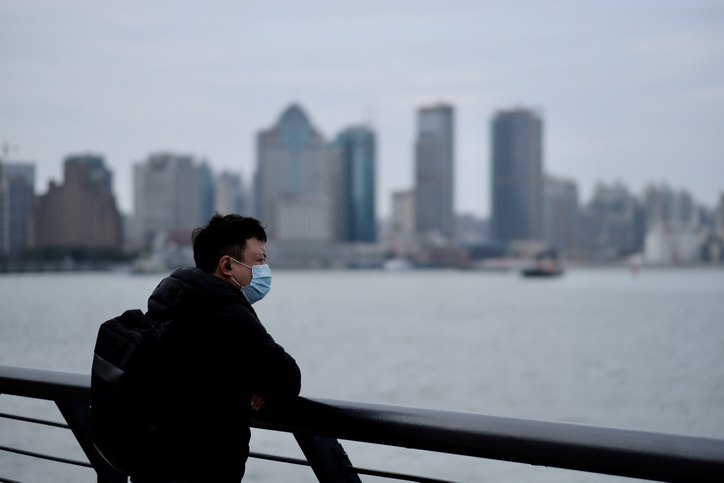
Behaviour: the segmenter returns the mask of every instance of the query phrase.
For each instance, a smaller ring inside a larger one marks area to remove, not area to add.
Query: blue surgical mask
[[[239,282],[232,278],[239,286],[242,292],[251,305],[262,299],[270,290],[271,282],[271,270],[267,264],[250,266],[231,258],[235,262],[252,270],[252,279],[249,285],[243,288]]]

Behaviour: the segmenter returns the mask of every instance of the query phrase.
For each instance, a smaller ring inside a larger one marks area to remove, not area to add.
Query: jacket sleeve
[[[245,326],[247,339],[249,343],[247,347],[249,352],[245,358],[248,363],[249,379],[252,389],[267,398],[286,397],[298,396],[301,389],[301,372],[295,360],[284,349],[281,345],[277,344],[261,323],[254,317],[249,317]]]

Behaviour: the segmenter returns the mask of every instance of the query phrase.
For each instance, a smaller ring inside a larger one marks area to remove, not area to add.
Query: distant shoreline
[[[0,274],[35,273],[104,272],[126,272],[130,274],[159,273],[170,273],[174,268],[146,272],[133,270],[133,264],[110,261],[77,262],[70,260],[62,261],[6,262],[0,262]],[[487,267],[483,266],[471,267],[437,266],[426,265],[422,266],[410,266],[407,270],[419,270],[423,271],[436,270],[457,270],[473,272],[512,272],[519,271],[519,267],[515,266],[503,267],[493,266]],[[392,271],[379,266],[363,267],[353,266],[349,267],[341,266],[318,266],[280,265],[276,264],[275,269],[299,271],[313,270],[346,271]],[[724,269],[724,264],[689,263],[676,265],[666,264],[645,264],[636,268],[640,271],[670,269]],[[630,270],[631,266],[625,262],[569,262],[564,264],[566,271],[590,268],[613,269],[621,269]]]

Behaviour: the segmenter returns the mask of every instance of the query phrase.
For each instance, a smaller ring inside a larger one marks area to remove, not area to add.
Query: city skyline
[[[181,157],[198,163],[216,177],[224,175],[234,175],[244,180],[243,190],[251,190],[252,196],[257,196],[254,192],[254,179],[258,166],[249,174],[244,173],[239,170],[217,167],[212,159],[191,153],[186,153],[172,149],[165,150],[154,150],[132,164],[131,168],[133,172],[147,159],[154,156],[162,156]],[[653,185],[663,185],[675,190],[681,190],[691,193],[697,203],[711,209],[715,208],[721,196],[724,192],[724,185],[712,203],[708,203],[687,186],[674,184],[671,180],[651,178],[643,183],[640,189],[631,189],[634,194],[643,195],[648,188]],[[579,201],[582,206],[592,200],[595,195],[595,191],[600,185],[615,184],[622,184],[630,189],[630,184],[628,180],[618,177],[614,179],[597,179],[590,188],[591,193],[586,197],[580,196]],[[106,155],[101,152],[97,152],[77,150],[71,151],[57,162],[62,169],[65,158],[80,156],[98,156],[106,160],[105,164],[109,166]],[[58,178],[51,178],[46,181],[45,190],[41,183],[35,177],[35,195],[45,195],[50,184],[64,182],[63,175]],[[492,215],[492,210],[482,214],[473,210],[466,211],[459,209],[453,204],[453,215],[467,215],[471,214],[481,219],[489,219]],[[117,186],[110,179],[106,182],[111,183],[111,189],[122,213],[126,215],[137,214],[134,209],[122,209],[120,202],[122,196],[119,192]],[[574,183],[580,192],[579,180],[564,173],[552,173],[544,168],[541,175],[559,177],[569,180]],[[488,122],[494,123],[501,112],[526,112],[530,110],[522,105],[511,109],[498,109]],[[395,192],[402,190],[415,190],[414,174],[410,186],[400,188],[384,194],[388,199],[386,204],[391,204]],[[456,107],[440,103],[436,106],[418,106],[415,111],[416,115],[423,111],[436,109],[443,106],[449,109]],[[34,160],[17,159],[9,157],[11,164],[26,163],[32,166],[37,172],[37,164]],[[305,107],[301,103],[289,103],[285,108],[279,111],[283,114],[290,109],[294,111]],[[493,137],[491,133],[491,152],[485,169],[493,170]],[[133,179],[129,188],[131,192],[131,206],[138,203],[133,201],[135,192],[138,188]],[[377,220],[390,219],[391,212],[382,213],[377,209]],[[415,163],[414,155],[416,148],[412,145],[413,158],[410,163],[414,171]],[[117,174],[111,167],[109,173],[110,178],[116,178]],[[255,214],[251,208],[247,207],[246,214],[251,215]],[[453,176],[453,194],[455,194],[457,187]],[[368,128],[352,128],[348,127],[337,131],[360,129]],[[485,187],[488,191],[492,196],[492,187]],[[264,129],[258,129],[257,136],[264,132]],[[545,145],[545,134],[540,141]],[[330,140],[334,140],[335,136],[330,136]],[[0,162],[6,161],[0,156]],[[312,117],[305,113],[305,117]],[[377,133],[373,129],[370,133]]]
[[[170,151],[208,159],[217,170],[240,172],[248,182],[255,168],[254,138],[259,129],[272,124],[283,106],[299,101],[314,115],[312,122],[327,139],[347,125],[368,122],[378,135],[378,204],[380,216],[389,215],[392,193],[414,185],[415,110],[421,106],[444,102],[456,107],[456,211],[489,215],[489,123],[496,110],[525,106],[540,110],[546,123],[545,163],[548,173],[578,180],[582,200],[590,199],[596,182],[624,181],[637,193],[648,183],[666,181],[674,187],[688,189],[707,207],[716,204],[724,175],[724,141],[719,131],[724,122],[724,87],[721,82],[724,65],[724,5],[705,1],[573,3],[557,1],[543,5],[528,0],[513,6],[464,2],[429,2],[369,3],[362,7],[313,0],[304,4],[249,2],[149,4],[128,2],[96,6],[82,1],[18,3],[7,2],[0,6],[0,68],[4,73],[0,95],[0,141],[15,146],[9,160],[36,162],[36,185],[42,193],[50,179],[61,180],[61,160],[71,153],[86,152],[101,153],[113,171],[120,208],[128,214],[132,203],[132,165],[154,152]]]
[[[465,213],[453,214],[449,196],[453,159],[451,138],[454,114],[450,105],[419,108],[418,183],[413,189],[393,193],[394,218],[381,225],[374,218],[374,131],[358,127],[345,129],[330,143],[320,136],[301,107],[293,103],[281,115],[277,124],[259,133],[258,172],[255,179],[258,208],[252,213],[267,226],[268,240],[281,265],[378,266],[390,252],[423,265],[462,266],[495,255],[531,256],[548,247],[570,260],[619,261],[636,254],[654,265],[720,261],[724,248],[724,192],[714,211],[700,205],[688,191],[652,184],[638,196],[621,183],[597,185],[593,199],[581,204],[575,181],[543,175],[541,161],[543,122],[534,110],[500,111],[491,124],[493,136],[493,216],[485,221]],[[245,195],[231,178],[222,190],[224,175],[215,176],[207,160],[157,152],[135,166],[135,215],[122,220],[111,189],[113,176],[101,155],[84,154],[71,155],[64,160],[65,176],[63,184],[51,184],[48,193],[32,197],[34,165],[0,163],[0,254],[23,258],[25,248],[108,249],[152,247],[155,254],[147,263],[188,264],[186,244],[193,229],[206,223],[213,212],[242,202]],[[366,230],[379,224],[381,239]],[[446,224],[454,225],[453,233],[446,233]],[[425,217],[417,216],[421,204]],[[27,209],[32,204],[32,217]]]

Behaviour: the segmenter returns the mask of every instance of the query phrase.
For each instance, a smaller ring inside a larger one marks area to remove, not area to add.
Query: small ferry
[[[525,277],[555,277],[563,275],[563,269],[561,263],[559,262],[557,252],[551,249],[540,253],[536,256],[534,264],[526,267],[522,269],[521,274]]]

